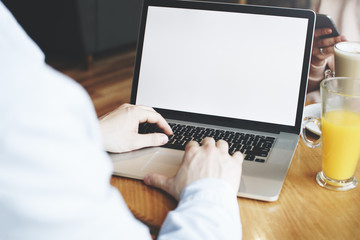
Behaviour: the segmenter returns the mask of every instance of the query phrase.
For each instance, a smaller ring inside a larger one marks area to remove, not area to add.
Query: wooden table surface
[[[351,191],[343,192],[336,192],[324,189],[317,185],[315,178],[316,173],[321,169],[321,149],[310,149],[300,140],[288,173],[285,180],[279,199],[275,202],[265,202],[242,198],[238,198],[238,200],[243,228],[243,239],[360,239],[360,186]],[[140,220],[149,226],[152,233],[156,235],[168,212],[175,208],[177,203],[172,197],[161,191],[147,186],[141,181],[113,176],[110,183],[119,189],[132,213]],[[355,176],[360,180],[360,168],[358,167]]]
[[[243,228],[243,239],[337,239],[360,239],[360,185],[355,189],[348,192],[335,192],[320,188],[315,181],[315,175],[321,168],[321,149],[308,149],[300,140],[278,201],[271,203],[242,198],[238,198]],[[132,75],[135,56],[135,49],[131,50],[95,61],[95,68],[91,71],[84,71],[72,67],[68,69],[62,66],[62,71],[75,79],[85,87],[91,96],[99,116],[113,109],[122,103],[129,101]],[[113,177],[110,182],[119,189],[130,209],[136,217],[148,225],[155,236],[168,212],[176,207],[177,202],[168,195],[160,190],[148,187],[140,181],[118,177]],[[356,172],[356,176],[360,181],[360,165]]]

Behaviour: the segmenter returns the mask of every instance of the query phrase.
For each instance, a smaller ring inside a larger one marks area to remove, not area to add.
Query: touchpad
[[[175,150],[157,147],[155,148],[150,148],[123,154],[110,154],[114,167],[113,174],[116,175],[139,179],[143,179],[146,174],[151,173],[159,173],[169,177],[171,177],[175,175],[181,163],[184,153],[184,151]]]
[[[149,173],[153,172],[160,173],[167,176],[171,177],[175,175],[181,163],[183,155],[178,151],[172,151],[160,150],[156,152],[155,152],[142,168],[142,172]]]

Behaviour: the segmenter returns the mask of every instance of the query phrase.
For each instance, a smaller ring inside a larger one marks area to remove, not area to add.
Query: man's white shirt
[[[0,239],[151,239],[148,228],[136,219],[129,210],[120,193],[109,184],[113,166],[102,145],[97,118],[89,97],[83,88],[74,81],[45,64],[43,52],[26,34],[3,4],[0,1],[0,188]],[[178,207],[169,213],[161,229],[158,239],[240,239],[242,232],[238,204],[230,186],[223,181],[214,179],[201,179],[187,186],[182,193]]]

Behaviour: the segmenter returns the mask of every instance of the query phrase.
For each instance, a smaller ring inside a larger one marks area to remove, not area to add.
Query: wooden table
[[[315,175],[321,168],[321,149],[310,149],[300,140],[278,201],[271,203],[242,198],[238,198],[243,228],[243,239],[360,239],[360,186],[348,192],[336,192],[324,189],[318,186],[315,180]],[[120,190],[129,208],[136,217],[149,226],[152,233],[156,235],[168,212],[176,207],[177,202],[164,192],[147,186],[141,181],[112,176],[111,183]],[[360,180],[360,167],[358,166],[355,177]]]

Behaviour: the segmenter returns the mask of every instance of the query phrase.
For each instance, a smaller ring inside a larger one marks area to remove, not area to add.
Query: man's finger
[[[232,156],[232,158],[236,159],[240,159],[243,160],[244,159],[244,155],[239,151],[235,151]]]
[[[154,124],[157,124],[159,128],[161,128],[164,132],[164,133],[168,135],[172,135],[173,133],[172,129],[171,128],[165,119],[158,113],[154,111],[148,110],[146,110],[142,108],[138,108],[136,113],[138,118],[139,122],[146,122]]]
[[[229,147],[227,142],[223,140],[219,140],[216,142],[216,146],[223,152],[228,152]]]
[[[195,141],[190,141],[190,143],[189,141],[185,147],[185,149],[186,151],[191,148],[195,147],[199,147],[199,143]]]
[[[207,137],[203,139],[201,143],[202,146],[211,145],[215,145],[215,141],[214,138],[208,137]]]
[[[168,188],[167,183],[169,179],[167,176],[157,173],[150,173],[145,176],[144,179],[145,184],[161,189],[167,192],[168,192]]]
[[[137,134],[135,138],[135,139],[132,140],[134,149],[140,149],[146,147],[160,146],[166,144],[168,141],[169,140],[167,135],[160,133],[152,133],[148,134]]]

